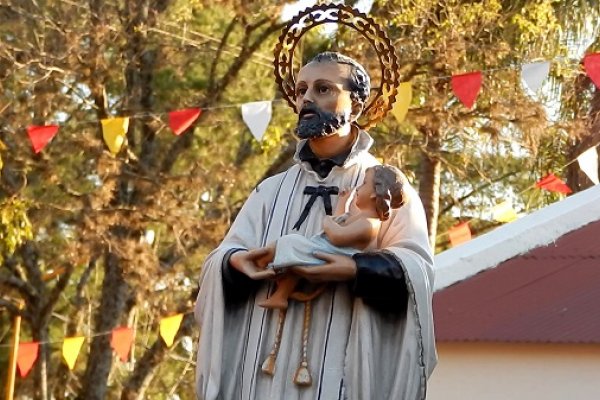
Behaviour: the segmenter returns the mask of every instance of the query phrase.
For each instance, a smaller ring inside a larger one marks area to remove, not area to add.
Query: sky
[[[298,13],[308,7],[314,6],[317,2],[316,0],[298,0],[298,1],[287,3],[289,4],[284,5],[282,12],[282,20],[287,21],[294,17]],[[364,13],[368,14],[373,4],[373,0],[360,0],[355,3],[353,7]],[[331,3],[347,3],[344,1],[334,1]]]

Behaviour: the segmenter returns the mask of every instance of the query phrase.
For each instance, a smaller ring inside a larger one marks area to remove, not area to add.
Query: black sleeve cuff
[[[230,257],[235,253],[239,251],[244,251],[247,249],[239,248],[235,248],[228,251],[223,258],[222,267],[223,288],[226,302],[230,304],[244,301],[249,297],[252,292],[256,290],[260,282],[253,280],[237,270],[230,265]]]
[[[358,253],[352,256],[357,266],[356,276],[353,287],[353,291],[355,295],[362,298],[364,303],[383,312],[391,312],[397,314],[406,313],[408,301],[408,291],[405,280],[403,269],[398,259],[393,254],[385,252],[370,252],[368,253]]]

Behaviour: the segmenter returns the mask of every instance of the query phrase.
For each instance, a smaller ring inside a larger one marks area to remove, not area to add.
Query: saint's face
[[[333,62],[312,62],[303,67],[299,73],[296,88],[296,109],[299,115],[299,119],[296,132],[300,138],[314,138],[326,136],[336,133],[341,129],[348,129],[351,121],[352,102],[348,88],[348,79],[350,72],[350,66]]]

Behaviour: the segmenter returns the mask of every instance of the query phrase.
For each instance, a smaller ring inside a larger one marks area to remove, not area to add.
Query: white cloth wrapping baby
[[[314,256],[314,252],[319,252],[342,255],[351,256],[360,250],[350,247],[337,247],[330,242],[324,232],[308,238],[299,234],[291,234],[285,235],[277,240],[274,260],[269,267],[276,270],[296,266],[313,266],[325,264],[325,261]]]

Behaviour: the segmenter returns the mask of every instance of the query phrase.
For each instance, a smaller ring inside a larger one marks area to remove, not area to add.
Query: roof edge
[[[562,236],[587,224],[600,220],[600,185],[596,185],[534,212],[513,222],[506,224],[470,241],[445,251],[435,256],[435,274],[434,291],[440,290],[470,277],[480,272],[494,267],[507,260],[531,250],[554,242]]]

